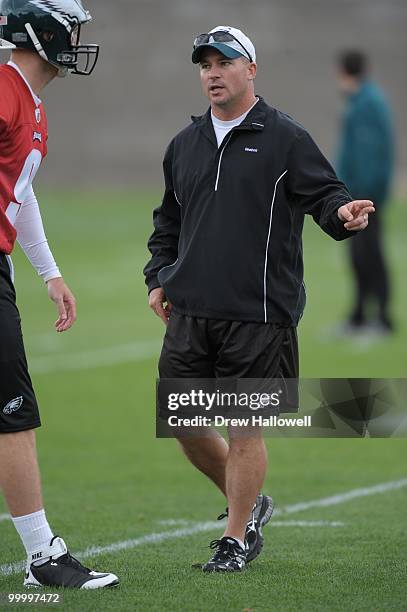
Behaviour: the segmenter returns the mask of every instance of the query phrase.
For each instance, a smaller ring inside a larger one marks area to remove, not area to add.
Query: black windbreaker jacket
[[[218,148],[209,110],[203,117],[192,117],[193,122],[171,141],[164,158],[165,192],[161,206],[154,211],[154,231],[148,244],[152,256],[144,271],[149,291],[161,286],[176,311],[193,316],[231,320],[276,323],[286,326],[296,326],[306,305],[303,278],[302,233],[305,214],[311,214],[322,229],[337,241],[352,235],[338,218],[336,209],[352,200],[343,183],[338,180],[331,166],[305,129],[290,117],[267,105],[261,97],[243,122],[229,133]]]

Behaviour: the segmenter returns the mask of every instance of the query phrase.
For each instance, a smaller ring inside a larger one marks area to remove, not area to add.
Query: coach
[[[236,28],[220,26],[195,39],[192,60],[199,65],[202,88],[211,105],[203,116],[197,117],[170,142],[164,158],[165,192],[161,206],[154,211],[154,231],[148,244],[152,256],[144,271],[149,292],[149,303],[158,316],[168,324],[159,364],[160,378],[294,378],[298,376],[297,326],[305,305],[305,290],[303,282],[302,231],[305,214],[310,214],[322,229],[336,240],[341,240],[367,227],[369,213],[375,212],[371,201],[354,201],[306,130],[292,118],[270,106],[253,92],[257,67],[255,49],[249,38]],[[203,571],[239,571],[260,552],[263,543],[262,528],[272,514],[272,499],[259,493],[265,477],[267,458],[264,443],[259,433],[253,437],[229,436],[229,444],[219,435],[179,440],[188,459],[215,483],[226,496],[228,504],[228,523],[223,537],[211,543],[215,555],[203,566]]]

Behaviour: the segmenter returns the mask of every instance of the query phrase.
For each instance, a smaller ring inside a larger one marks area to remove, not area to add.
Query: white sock
[[[41,510],[28,515],[12,518],[14,524],[16,529],[19,534],[28,556],[29,558],[33,552],[41,550],[42,547],[48,546],[54,534],[53,534],[47,521],[44,509]]]
[[[243,542],[239,539],[235,537],[229,536],[222,536],[224,537],[228,537],[233,539],[239,543],[240,547],[244,550],[245,550],[245,546],[244,542]]]
[[[244,542],[243,542],[239,539],[238,538],[234,538],[239,544],[242,549],[245,550],[245,546]]]

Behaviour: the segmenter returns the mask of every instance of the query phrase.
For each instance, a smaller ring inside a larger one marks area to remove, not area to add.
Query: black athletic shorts
[[[187,378],[234,378],[269,379],[284,378],[299,379],[299,366],[297,332],[295,327],[285,327],[275,324],[211,319],[191,316],[178,313],[173,310],[169,319],[159,362],[159,379],[166,378],[180,379]],[[298,409],[298,398],[294,397],[290,402],[292,410],[282,408],[281,412],[290,412]]]
[[[28,371],[22,334],[20,316],[17,308],[15,291],[11,276],[10,260],[2,253],[0,253],[0,433],[10,433],[33,429],[41,426],[37,402]]]

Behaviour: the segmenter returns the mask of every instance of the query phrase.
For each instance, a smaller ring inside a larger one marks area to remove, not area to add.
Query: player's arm
[[[287,175],[290,189],[293,195],[296,205],[300,206],[305,214],[311,214],[316,223],[328,234],[338,241],[352,236],[354,232],[364,229],[368,223],[368,215],[374,211],[373,202],[366,200],[353,201],[345,186],[337,177],[332,167],[308,133],[304,131],[297,138],[292,147]]]
[[[158,274],[161,269],[175,262],[178,256],[178,243],[181,224],[181,216],[180,207],[175,196],[172,178],[172,165],[173,143],[171,143],[166,152],[163,165],[165,184],[165,190],[161,206],[154,210],[153,217],[154,231],[147,244],[152,257],[144,269],[145,278],[149,295],[149,305],[162,320],[167,324],[171,308],[171,304],[167,301],[164,291],[159,285]]]
[[[17,232],[17,239],[30,262],[47,285],[49,297],[54,301],[57,307],[59,316],[55,324],[56,331],[61,332],[70,328],[76,320],[76,305],[74,296],[64,281],[50,249],[45,233],[37,199],[31,187],[21,206],[14,225]]]

